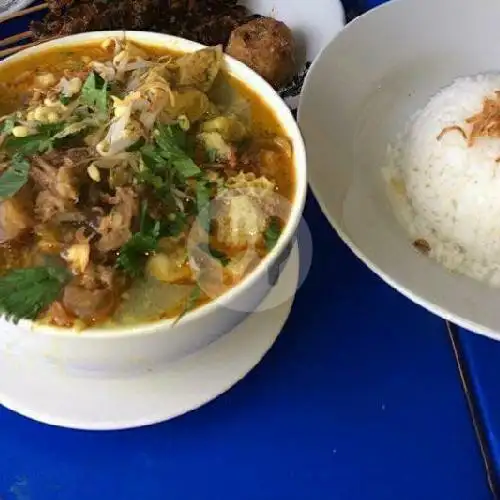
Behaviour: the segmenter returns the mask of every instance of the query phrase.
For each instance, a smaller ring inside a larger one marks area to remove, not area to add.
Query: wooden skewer
[[[2,23],[12,19],[40,11],[48,8],[48,2],[47,4],[46,2],[39,5],[28,8],[2,16],[0,16],[0,23]]]
[[[7,57],[5,56],[11,55],[20,51],[24,49],[32,47],[40,44],[41,43],[58,38],[57,36],[49,38],[46,38],[40,41],[36,41],[31,43],[17,46],[1,50],[0,51],[0,58]]]
[[[32,37],[33,35],[31,31],[25,31],[25,32],[15,35],[2,39],[0,39],[0,47],[4,47]]]

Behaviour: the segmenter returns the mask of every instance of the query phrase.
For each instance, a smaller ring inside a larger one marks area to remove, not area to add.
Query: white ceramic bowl
[[[275,248],[243,282],[218,299],[188,314],[177,324],[170,320],[166,320],[123,328],[108,329],[94,328],[79,333],[71,330],[38,325],[28,321],[21,321],[17,326],[2,319],[0,345],[22,355],[25,351],[34,352],[67,368],[86,371],[110,372],[146,369],[156,363],[173,361],[202,348],[233,328],[261,303],[272,286],[271,273],[282,261],[296,232],[303,210],[307,188],[305,148],[298,127],[289,109],[269,85],[246,66],[226,56],[226,69],[258,94],[274,112],[294,146],[296,190],[290,218]],[[123,38],[124,31],[87,33],[71,36],[28,49],[1,62],[0,68],[11,62],[54,47],[61,49],[74,45],[113,37]],[[188,53],[201,49],[200,45],[183,39],[155,33],[130,31],[125,33],[128,40]]]
[[[458,77],[500,70],[500,32],[498,25],[500,18],[500,2],[493,0],[393,0],[351,22],[319,56],[310,71],[304,87],[299,113],[299,123],[307,145],[309,180],[324,212],[344,240],[369,267],[391,285],[414,301],[441,316],[472,330],[500,339],[500,291],[463,276],[451,274],[436,263],[413,250],[405,230],[397,221],[388,201],[381,173],[386,157],[388,143],[393,142],[414,112],[423,107],[431,96]]]

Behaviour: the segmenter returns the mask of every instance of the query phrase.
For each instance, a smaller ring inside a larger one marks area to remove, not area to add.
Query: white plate
[[[399,0],[390,2],[354,20],[330,43],[313,65],[305,82],[299,113],[299,123],[307,145],[309,182],[325,214],[343,239],[365,263],[391,285],[413,300],[439,315],[469,329],[500,339],[500,291],[465,277],[450,273],[438,264],[415,251],[405,230],[396,219],[389,202],[381,171],[386,161],[388,143],[393,142],[414,112],[423,107],[431,96],[458,77],[500,70],[500,60],[497,48],[500,44],[500,1],[492,0]]]
[[[226,391],[245,376],[262,358],[275,341],[288,317],[293,300],[290,290],[296,290],[299,276],[299,251],[296,245],[276,285],[258,309],[262,312],[254,313],[235,329],[204,349],[176,363],[153,368],[141,373],[113,376],[91,376],[80,373],[72,373],[39,358],[22,356],[15,352],[0,351],[0,401],[2,405],[25,416],[47,424],[86,430],[108,430],[138,427],[168,420],[201,406]]]
[[[15,12],[19,11],[27,7],[35,1],[33,0],[0,0],[0,16],[9,14]]]

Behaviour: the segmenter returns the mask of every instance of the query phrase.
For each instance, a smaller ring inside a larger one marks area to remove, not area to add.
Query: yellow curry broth
[[[93,42],[77,46],[66,47],[62,50],[56,47],[32,55],[13,62],[8,62],[0,66],[0,116],[11,113],[27,102],[36,87],[37,77],[47,73],[52,73],[58,81],[62,76],[68,76],[68,72],[74,74],[88,70],[89,61],[102,61],[110,59],[110,51],[103,49],[100,43]],[[274,136],[285,137],[285,132],[274,113],[256,93],[236,78],[225,74],[224,76],[232,88],[240,95],[249,102],[251,115],[250,132],[251,141],[261,140],[265,142],[267,138]],[[259,157],[259,161],[268,163],[268,170],[276,183],[278,193],[292,202],[294,193],[293,162],[293,154],[289,156],[280,148],[271,148],[266,156]],[[177,56],[181,54],[156,47],[142,45],[141,49],[151,56]],[[216,241],[211,241],[212,246],[232,257],[235,252]],[[160,317],[175,317],[182,312],[182,306],[177,306],[172,310],[165,311]],[[196,307],[210,301],[208,298],[202,293],[196,301]],[[263,258],[267,252],[266,248],[257,248],[258,257]],[[236,284],[225,280],[224,285],[229,288]]]
[[[0,116],[13,112],[23,101],[27,97],[31,95],[36,82],[36,77],[46,73],[53,73],[57,79],[62,77],[65,71],[76,72],[87,70],[89,60],[98,61],[104,61],[110,58],[110,52],[102,48],[100,43],[91,42],[87,44],[66,47],[62,50],[54,48],[40,52],[13,62],[8,62],[0,67]],[[249,101],[251,110],[251,136],[271,135],[286,136],[283,128],[277,119],[274,113],[256,93],[235,77],[226,74],[225,77],[237,93]],[[294,185],[292,161],[284,155],[279,155],[279,161],[284,163],[274,170],[275,179],[277,183],[279,193],[291,200],[293,196]],[[157,47],[136,44],[150,56],[181,56],[182,53]]]

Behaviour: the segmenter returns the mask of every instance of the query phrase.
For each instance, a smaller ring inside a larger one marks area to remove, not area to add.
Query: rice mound
[[[383,172],[389,187],[389,193],[397,215],[412,237],[416,247],[424,245],[424,251],[449,269],[489,283],[500,287],[500,137],[478,137],[471,146],[459,129],[450,130],[439,137],[445,127],[460,127],[468,134],[472,126],[465,121],[482,110],[485,97],[497,98],[495,91],[500,91],[500,75],[491,74],[459,79],[433,97],[424,109],[418,112],[410,122],[405,132],[395,145],[389,147],[388,163]]]

